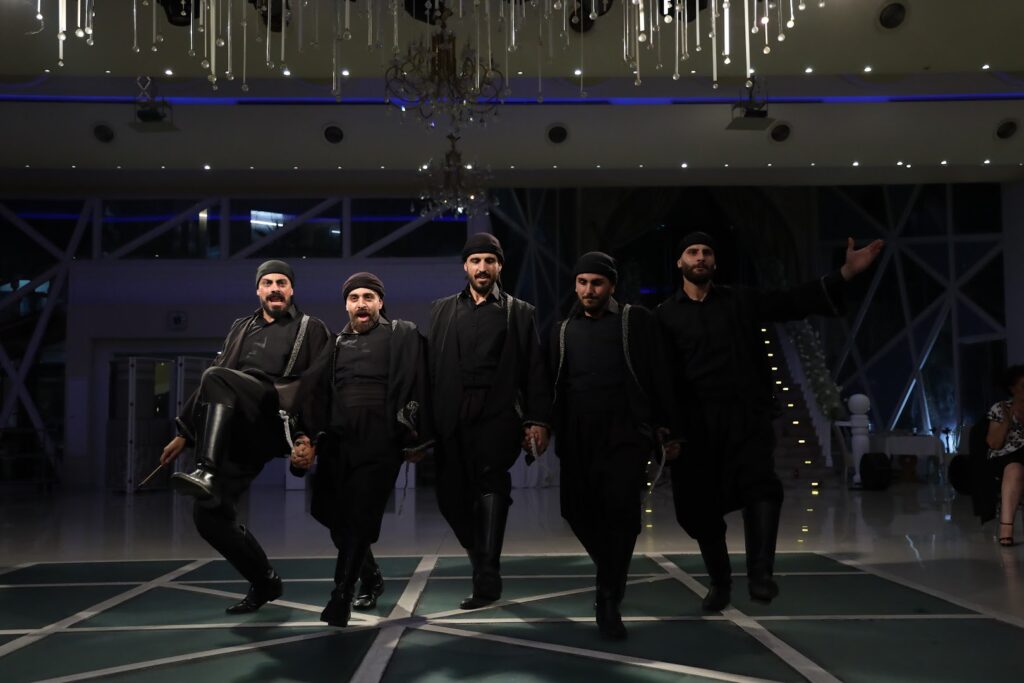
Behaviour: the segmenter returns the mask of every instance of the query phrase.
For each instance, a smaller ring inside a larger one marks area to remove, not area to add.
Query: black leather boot
[[[627,639],[627,632],[621,618],[620,607],[621,597],[615,589],[605,586],[600,586],[597,590],[595,616],[600,636],[606,640],[619,641]]]
[[[379,567],[375,561],[372,551],[368,550],[360,571],[359,589],[352,604],[354,610],[370,610],[376,607],[378,597],[384,592],[384,580]]]
[[[335,573],[335,587],[328,602],[320,616],[321,620],[333,626],[346,627],[351,616],[354,587],[367,552],[369,548],[369,544],[363,542],[351,535],[346,534],[340,544]]]
[[[239,602],[225,609],[227,614],[235,615],[251,613],[257,611],[266,603],[280,598],[283,593],[283,586],[281,577],[271,568],[265,577],[251,583],[247,595]]]
[[[770,500],[756,501],[744,508],[743,515],[745,529],[746,557],[749,593],[752,600],[766,604],[771,602],[779,594],[779,587],[773,579],[774,562],[781,506],[778,502]]]
[[[473,583],[473,593],[459,604],[461,609],[474,609],[488,605],[500,599],[502,591],[502,582],[500,574],[500,559],[508,510],[508,499],[497,494],[484,494],[479,500],[477,508],[475,549],[469,554],[474,566]]]
[[[173,489],[179,493],[191,496],[215,506],[217,497],[215,476],[230,442],[230,424],[234,408],[225,404],[211,403],[206,405],[205,417],[201,434],[197,445],[196,458],[196,469],[190,473],[176,473],[171,476],[170,482]]]
[[[723,610],[731,603],[731,565],[726,543],[724,536],[718,538],[699,540],[698,543],[704,563],[710,578],[711,587],[702,602],[702,610],[709,612],[715,612]]]

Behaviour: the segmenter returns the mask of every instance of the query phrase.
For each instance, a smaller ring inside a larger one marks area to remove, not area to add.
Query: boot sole
[[[214,495],[211,491],[198,484],[193,480],[187,477],[176,474],[171,477],[170,483],[172,490],[180,494],[189,496],[202,501],[207,501],[213,499]]]

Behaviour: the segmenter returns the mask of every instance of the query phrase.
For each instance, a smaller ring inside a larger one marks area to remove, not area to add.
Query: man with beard
[[[196,498],[193,515],[197,530],[251,584],[245,599],[227,609],[228,614],[251,613],[282,594],[282,583],[255,537],[237,520],[237,503],[270,458],[287,454],[289,449],[279,410],[288,409],[297,378],[330,341],[330,332],[322,321],[300,313],[293,303],[294,270],[282,260],[269,260],[259,266],[255,279],[261,309],[234,322],[213,365],[204,372],[199,388],[189,397],[176,421],[179,434],[164,448],[160,461],[165,465],[178,457],[187,445],[195,447],[197,468],[191,474],[177,473],[171,477],[172,489]]]
[[[616,260],[603,252],[589,252],[579,257],[574,270],[577,302],[552,334],[556,450],[561,462],[561,512],[597,567],[596,620],[602,637],[620,641],[628,636],[619,612],[636,539],[641,530],[641,508],[647,461],[658,441],[665,442],[671,417],[671,387],[664,371],[656,320],[646,308],[620,304],[613,298],[618,274]]]
[[[344,627],[350,619],[356,578],[361,578],[363,590],[374,603],[384,586],[369,548],[378,539],[384,510],[403,460],[417,462],[432,442],[426,411],[426,362],[424,340],[413,323],[384,317],[384,285],[373,273],[362,272],[352,275],[342,286],[349,323],[302,378],[299,389],[302,421],[317,437],[310,454],[301,442],[293,450],[292,471],[301,476],[318,455],[318,462],[313,485],[312,515],[329,529],[338,553],[335,572],[335,587],[320,619],[332,625]]]
[[[469,236],[462,253],[468,284],[464,291],[433,302],[428,340],[438,446],[436,450],[438,499],[441,511],[468,554],[473,568],[473,592],[459,604],[462,609],[476,609],[501,598],[500,558],[511,492],[510,469],[522,448],[539,456],[547,449],[551,393],[536,326],[534,307],[502,291],[498,284],[504,256],[500,243],[492,234],[480,233]]]
[[[672,355],[673,379],[686,442],[681,456],[671,468],[675,508],[678,522],[698,543],[712,585],[702,604],[705,611],[720,611],[731,601],[731,568],[726,545],[725,513],[743,509],[748,591],[753,600],[767,604],[778,595],[778,587],[772,576],[783,490],[772,460],[775,440],[772,420],[776,407],[771,374],[760,329],[764,323],[801,319],[813,314],[838,316],[843,309],[844,283],[870,266],[884,247],[880,239],[856,251],[850,238],[844,266],[836,272],[792,289],[776,291],[713,285],[717,249],[712,236],[696,231],[682,238],[677,263],[683,278],[681,289],[655,311]]]

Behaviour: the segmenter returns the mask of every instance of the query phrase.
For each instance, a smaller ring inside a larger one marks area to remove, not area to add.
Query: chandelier
[[[452,132],[447,135],[451,148],[446,152],[442,163],[435,165],[433,160],[421,166],[418,172],[426,178],[425,188],[420,195],[420,200],[425,203],[421,209],[421,215],[451,213],[459,215],[474,215],[487,212],[490,207],[498,202],[489,198],[484,185],[486,178],[485,172],[474,168],[472,164],[464,163],[457,145],[460,138]]]
[[[395,55],[385,74],[385,102],[399,107],[403,113],[412,107],[424,122],[434,128],[438,118],[445,118],[453,132],[468,123],[484,124],[498,115],[496,109],[505,94],[505,78],[490,57],[482,59],[480,53],[466,45],[458,52],[456,34],[447,27],[447,19],[453,14],[446,8],[435,11],[441,24],[426,43],[421,36],[418,42],[411,43],[404,55]],[[449,154],[458,154],[452,141],[453,149]]]
[[[579,56],[575,73],[582,96],[588,53],[619,51],[627,73],[638,87],[651,72],[678,80],[710,66],[712,86],[717,88],[720,77],[750,78],[756,66],[782,44],[809,3],[804,0],[135,0],[97,5],[95,0],[56,0],[56,13],[39,1],[20,3],[34,9],[38,30],[29,33],[54,39],[56,66],[64,65],[66,42],[78,39],[91,46],[103,31],[106,13],[124,12],[129,20],[127,35],[111,35],[136,52],[166,50],[165,30],[188,31],[187,57],[197,61],[213,88],[238,79],[241,92],[249,92],[248,75],[291,77],[287,61],[295,49],[320,55],[321,71],[301,74],[304,78],[327,77],[333,95],[340,99],[346,71],[342,55],[362,42],[369,50],[390,50],[395,57],[387,71],[386,96],[398,106],[412,106],[428,121],[445,115],[455,126],[492,117],[495,104],[512,93],[504,75],[527,67],[537,70],[537,101],[543,101],[543,77],[558,51]],[[421,39],[405,48],[398,32],[409,30],[404,15],[440,27],[426,42]],[[477,51],[464,46],[459,55],[454,31],[446,25],[457,22],[462,36],[475,31]],[[599,36],[587,37],[617,9],[621,12],[621,26]],[[704,53],[699,65],[689,61],[697,53]]]

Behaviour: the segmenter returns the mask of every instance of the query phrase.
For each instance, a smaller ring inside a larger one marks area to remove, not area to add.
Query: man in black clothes
[[[767,604],[779,594],[773,570],[783,489],[774,469],[773,454],[775,439],[772,421],[775,408],[772,379],[760,329],[763,323],[801,319],[811,314],[838,315],[843,311],[844,282],[871,266],[884,245],[880,239],[857,251],[849,239],[845,265],[836,272],[792,289],[776,291],[713,285],[716,257],[714,238],[704,232],[693,232],[682,239],[677,264],[683,276],[682,289],[655,311],[671,353],[674,386],[686,442],[671,469],[676,517],[683,529],[697,541],[712,585],[702,604],[705,611],[723,610],[731,600],[731,569],[726,544],[725,513],[743,509],[748,588],[751,598]]]
[[[176,473],[170,478],[173,489],[196,498],[193,515],[198,532],[251,583],[246,598],[226,610],[231,615],[251,612],[282,595],[282,583],[255,537],[237,520],[237,503],[270,458],[287,454],[289,449],[279,410],[290,408],[289,399],[296,380],[328,343],[331,335],[324,322],[303,314],[292,304],[294,276],[291,266],[280,260],[270,260],[259,266],[255,279],[261,309],[234,322],[213,365],[204,372],[199,389],[189,397],[176,421],[179,434],[162,450],[161,464],[169,463],[179,456],[187,444],[195,447],[197,469],[190,474]]]
[[[597,567],[596,621],[602,637],[613,640],[625,639],[627,634],[619,612],[635,542],[641,528],[641,510],[647,462],[658,443],[667,441],[672,410],[671,387],[664,368],[660,338],[653,315],[643,307],[620,305],[613,297],[618,274],[615,260],[603,252],[590,252],[581,256],[574,267],[576,301],[568,316],[552,332],[556,449],[561,462],[561,512]]]
[[[549,436],[551,393],[535,321],[534,307],[502,291],[498,285],[504,256],[500,243],[493,235],[482,233],[469,236],[462,253],[468,284],[461,292],[433,302],[428,342],[438,444],[436,449],[439,508],[468,554],[473,567],[473,594],[460,603],[461,609],[474,609],[492,603],[501,597],[500,557],[511,494],[510,469],[522,448],[540,455],[546,450]]]
[[[335,572],[335,587],[320,619],[334,626],[346,626],[351,616],[356,578],[360,578],[367,597],[374,602],[384,588],[382,578],[369,550],[379,536],[384,511],[403,460],[417,462],[430,445],[427,396],[425,342],[413,323],[384,317],[384,285],[373,273],[355,273],[344,283],[343,293],[350,321],[301,380],[299,390],[302,422],[317,436],[311,456],[305,456],[303,444],[297,444],[292,457],[292,472],[303,475],[313,455],[319,457],[313,485],[312,515],[329,529],[338,553]]]

